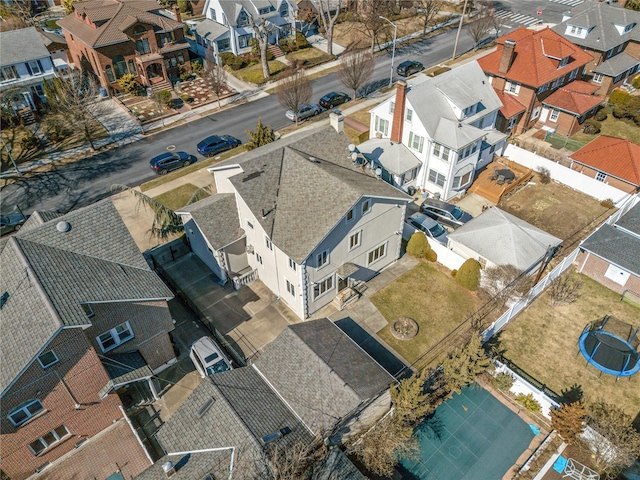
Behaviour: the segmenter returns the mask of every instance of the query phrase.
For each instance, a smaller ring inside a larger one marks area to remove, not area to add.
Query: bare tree
[[[203,74],[204,79],[206,80],[209,87],[216,95],[219,110],[221,107],[220,96],[227,88],[225,72],[221,64],[216,61],[216,57],[213,49],[209,47],[206,52],[205,59],[205,64]]]
[[[283,73],[276,89],[278,99],[280,103],[285,109],[293,111],[296,124],[298,124],[298,114],[302,105],[310,101],[312,94],[312,87],[307,77],[304,69],[298,68],[289,68]]]
[[[510,299],[518,301],[525,296],[532,286],[532,279],[515,266],[511,265],[499,265],[494,267],[486,268],[482,274],[481,285],[484,290],[496,301],[503,305]]]
[[[315,4],[317,5],[318,11],[318,17],[325,32],[327,41],[327,52],[329,55],[333,55],[333,39],[334,27],[342,7],[342,0],[337,0],[337,2],[333,2],[332,0],[316,0]],[[331,8],[331,4],[334,4],[335,10],[333,14],[330,13]]]
[[[415,0],[414,5],[417,11],[416,16],[420,18],[423,26],[423,35],[426,34],[428,28],[433,25],[434,21],[436,18],[443,5],[443,0]]]
[[[257,41],[260,54],[262,70],[263,70],[263,75],[266,81],[270,77],[270,73],[267,56],[269,31],[267,29],[265,20],[260,17],[257,21],[251,14],[247,13],[250,25],[254,32],[256,41]]]
[[[478,2],[476,5],[477,11],[476,20],[469,24],[467,28],[467,32],[474,42],[474,51],[477,50],[479,42],[490,32],[493,26],[493,9],[491,4],[484,2]]]
[[[379,44],[380,37],[383,32],[392,28],[381,16],[387,16],[393,14],[395,5],[394,2],[387,0],[375,0],[377,1],[368,2],[366,6],[359,12],[358,17],[359,21],[364,32],[371,40],[370,49],[372,54],[374,53],[375,45]]]
[[[32,26],[39,26],[39,22],[35,19],[34,2],[18,1],[14,1],[9,4],[3,4],[0,10],[3,18],[2,24],[5,24],[7,21],[16,29],[24,28]],[[6,28],[2,28],[3,32]]]
[[[375,66],[373,54],[366,50],[355,50],[350,52],[343,54],[340,60],[341,67],[338,73],[339,78],[343,85],[354,91],[354,99],[358,99],[358,89],[362,87],[372,74]]]

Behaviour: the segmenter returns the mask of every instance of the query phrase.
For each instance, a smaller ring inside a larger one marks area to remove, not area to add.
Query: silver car
[[[201,377],[204,378],[209,375],[226,371],[231,369],[231,363],[222,350],[210,337],[203,337],[192,344],[190,354],[189,355]]]
[[[298,121],[303,120],[312,116],[318,115],[323,110],[316,104],[304,104],[299,106],[299,110],[297,115],[294,114],[293,110],[288,110],[285,115],[288,119],[292,121],[296,121],[296,116]]]
[[[423,232],[426,236],[431,238],[446,246],[448,242],[447,232],[445,228],[434,220],[421,213],[415,213],[406,219],[403,228],[403,240],[404,238],[407,242],[415,232],[419,231]]]
[[[425,199],[420,208],[420,211],[431,218],[445,225],[450,226],[455,229],[465,224],[473,218],[470,214],[464,211],[457,206],[440,200],[428,198]]]

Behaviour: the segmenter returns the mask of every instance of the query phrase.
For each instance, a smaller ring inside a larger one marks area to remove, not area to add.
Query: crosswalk
[[[517,23],[525,26],[529,26],[535,24],[539,21],[538,17],[520,14],[516,12],[512,12],[504,10],[496,10],[494,14],[495,17],[500,19],[503,24],[513,23]]]
[[[548,1],[565,5],[572,7],[582,4],[585,0],[550,0]]]

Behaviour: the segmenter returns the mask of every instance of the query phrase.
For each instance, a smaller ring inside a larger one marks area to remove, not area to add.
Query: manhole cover
[[[403,340],[407,340],[413,338],[417,335],[418,331],[418,324],[412,319],[408,317],[399,317],[392,323],[390,328],[393,336],[398,339]]]

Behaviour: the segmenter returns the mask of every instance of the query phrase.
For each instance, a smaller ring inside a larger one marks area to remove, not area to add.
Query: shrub
[[[25,136],[21,140],[21,147],[25,150],[37,149],[40,145],[40,139],[36,136],[34,132],[29,129],[25,129]]]
[[[474,259],[470,258],[465,261],[457,272],[455,278],[457,283],[468,290],[474,291],[478,288],[480,281],[480,264]]]
[[[640,74],[633,78],[633,79],[631,82],[631,84],[634,88],[639,89],[640,89]]]
[[[613,104],[614,105],[622,105],[626,103],[630,97],[630,95],[622,90],[616,89],[611,94],[609,98],[609,103]]]
[[[426,259],[427,260],[431,262],[436,262],[437,260],[437,254],[434,250],[430,249],[427,253],[425,257]]]
[[[567,274],[558,277],[551,282],[549,292],[550,302],[552,306],[556,306],[568,304],[575,302],[580,297],[580,290],[583,282],[574,278]]]
[[[514,378],[510,375],[506,373],[499,373],[494,377],[492,377],[492,385],[496,388],[503,391],[508,391],[514,383]]]
[[[195,60],[191,62],[191,65],[192,73],[199,77],[203,75],[204,69],[203,64],[201,60]]]
[[[154,98],[161,104],[169,106],[172,100],[172,95],[170,91],[166,90],[160,90],[154,94]]]
[[[188,93],[184,93],[180,95],[180,99],[184,102],[190,102],[194,100],[192,99]]]
[[[222,62],[223,66],[229,66],[233,71],[238,70],[244,67],[246,63],[243,57],[237,56],[230,52],[224,52],[218,55]]]
[[[607,119],[608,115],[606,109],[601,109],[595,114],[594,119],[597,121],[601,122]]]
[[[276,57],[270,52],[272,51],[267,51],[266,55],[267,57],[267,61],[271,61]]]
[[[549,170],[545,167],[539,166],[536,170],[540,177],[540,182],[544,184],[546,184],[550,183],[551,179],[551,175]]]
[[[135,75],[128,73],[121,77],[118,81],[118,85],[121,87],[124,92],[130,94],[135,93],[138,88],[138,84],[135,80]]]
[[[600,132],[601,128],[601,123],[593,119],[589,119],[584,122],[583,130],[585,134],[596,134]],[[615,108],[614,110],[614,117],[615,115]]]
[[[570,403],[562,403],[559,408],[551,409],[550,413],[552,428],[558,432],[567,443],[575,444],[579,436],[584,429],[584,423],[587,413],[584,404],[580,401]]]
[[[618,119],[623,118],[626,116],[626,110],[623,106],[619,105],[615,105],[612,112],[613,116]]]
[[[310,47],[310,45],[307,39],[303,33],[301,32],[297,32],[296,35],[296,44],[298,49],[305,49]]]
[[[451,275],[454,279],[456,276],[458,271],[457,269],[453,269],[451,272]]]
[[[73,130],[69,126],[69,125],[59,118],[50,116],[45,119],[44,123],[44,127],[50,139],[55,142],[60,142],[73,133]]]
[[[177,3],[180,13],[186,13],[190,12],[190,4],[189,0],[178,0]]]
[[[614,203],[612,199],[605,199],[600,202],[600,205],[605,208],[610,209],[614,207]]]
[[[515,398],[527,411],[532,412],[541,413],[541,406],[539,402],[535,399],[531,393],[527,394],[520,393]]]
[[[421,232],[415,232],[411,237],[407,245],[406,252],[416,258],[425,258],[427,254],[432,250],[425,235]]]

